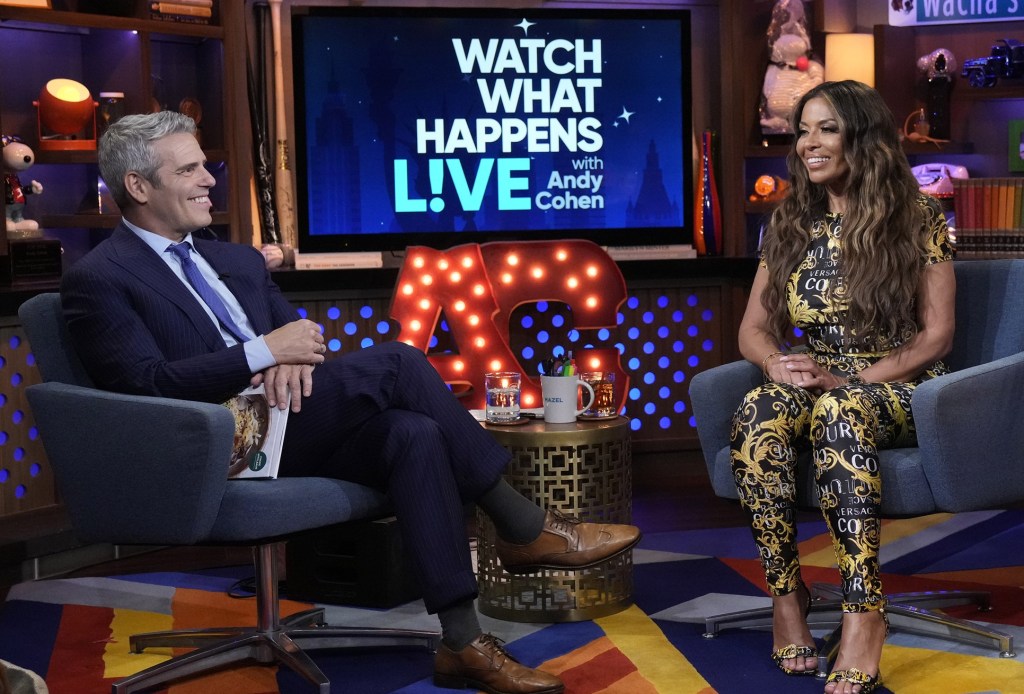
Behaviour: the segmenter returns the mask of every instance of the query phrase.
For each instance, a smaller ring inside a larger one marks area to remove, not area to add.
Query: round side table
[[[513,454],[504,477],[511,486],[540,506],[593,522],[631,523],[632,492],[630,429],[626,417],[550,425],[540,420],[517,426],[486,426],[496,439]],[[523,575],[511,575],[504,570],[496,556],[494,526],[484,513],[478,511],[478,610],[491,617],[520,622],[556,622],[589,620],[618,612],[632,604],[632,550],[586,570],[545,570]]]

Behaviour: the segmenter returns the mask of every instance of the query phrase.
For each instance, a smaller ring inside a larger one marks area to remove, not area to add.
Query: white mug
[[[583,413],[593,403],[595,394],[593,389],[588,383],[577,376],[541,376],[542,388],[542,395],[544,403],[544,420],[549,423],[566,423],[575,422],[577,416]],[[588,392],[589,398],[582,408],[577,409],[578,391],[582,386]]]

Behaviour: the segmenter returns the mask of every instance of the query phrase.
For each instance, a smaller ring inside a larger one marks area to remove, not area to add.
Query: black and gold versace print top
[[[861,370],[886,355],[889,350],[860,340],[844,327],[846,306],[840,291],[843,279],[840,273],[842,215],[829,213],[812,226],[812,237],[805,259],[792,274],[787,285],[787,298],[791,322],[805,334],[809,351],[821,365],[836,373],[849,374],[852,369]],[[922,194],[917,200],[924,213],[924,231],[926,235],[926,248],[922,262],[926,265],[952,260],[952,251],[946,222],[936,199]],[[925,374],[925,378],[948,372],[946,367],[939,361]]]

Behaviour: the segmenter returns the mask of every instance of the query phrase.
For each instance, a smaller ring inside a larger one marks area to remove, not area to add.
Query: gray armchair
[[[956,330],[953,349],[946,361],[953,372],[920,385],[914,392],[912,406],[919,438],[919,446],[881,451],[883,514],[890,516],[915,516],[939,512],[959,512],[1004,506],[1024,501],[1024,303],[1024,260],[956,261]],[[758,366],[739,360],[696,374],[689,389],[699,437],[713,490],[719,497],[738,499],[729,457],[731,417],[745,393],[764,379]],[[926,608],[973,602],[985,610],[989,602],[987,593],[955,592],[889,595],[892,627],[932,636],[941,636],[979,645],[993,645],[1006,657],[1013,656],[1013,637],[932,612]],[[770,609],[707,618],[706,636],[712,637],[725,627],[762,627],[771,623]],[[812,624],[838,624],[839,593],[819,584],[814,590],[830,599],[815,603],[811,617]],[[803,506],[818,506],[810,458],[807,454],[799,460],[798,501]]]
[[[22,304],[19,314],[44,381],[27,389],[28,398],[73,528],[81,539],[92,542],[156,545],[237,544],[252,545],[256,577],[256,625],[132,635],[129,648],[136,654],[149,647],[197,648],[113,684],[114,694],[139,691],[245,660],[287,665],[326,693],[331,683],[302,648],[436,647],[438,634],[422,631],[333,627],[323,625],[324,610],[312,609],[284,620],[280,619],[276,568],[280,543],[293,533],[343,522],[387,516],[386,497],[370,488],[338,480],[312,477],[269,480],[227,480],[227,466],[235,432],[232,414],[220,405],[161,398],[123,395],[95,389],[70,343],[57,294],[41,294]]]

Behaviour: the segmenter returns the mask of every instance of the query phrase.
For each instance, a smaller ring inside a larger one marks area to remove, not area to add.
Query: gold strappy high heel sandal
[[[880,670],[875,676],[871,676],[854,667],[835,671],[829,674],[826,683],[841,682],[848,682],[857,685],[861,687],[859,694],[870,694],[883,685]],[[877,610],[881,613],[885,626],[885,636],[888,636],[890,627],[888,617],[884,607]]]
[[[788,675],[796,676],[817,674],[817,668],[797,670],[784,666],[781,661],[798,658],[818,658],[818,650],[812,646],[790,644],[772,652],[771,657],[781,671]],[[810,610],[812,599],[809,589],[801,582],[800,586],[806,594],[806,601],[804,613],[805,620]]]
[[[798,646],[795,644],[790,644],[774,651],[771,656],[780,670],[786,674],[794,676],[807,675],[813,675],[817,674],[817,668],[801,670],[797,670],[787,667],[782,664],[783,660],[799,658],[818,657],[818,652],[816,648],[808,646]]]

